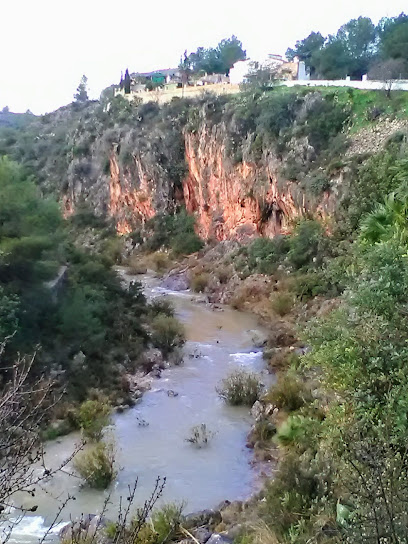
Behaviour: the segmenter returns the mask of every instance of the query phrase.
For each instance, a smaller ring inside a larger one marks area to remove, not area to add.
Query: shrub
[[[266,274],[273,274],[276,270],[279,261],[284,259],[289,249],[289,237],[279,235],[272,239],[266,238],[259,238],[253,241],[248,247],[248,265],[250,270]]]
[[[159,273],[165,272],[169,267],[171,263],[169,256],[163,252],[157,252],[151,255],[146,259],[146,263],[151,266],[153,270]]]
[[[293,277],[293,281],[291,283],[291,289],[294,295],[303,301],[305,301],[319,295],[328,294],[333,291],[335,294],[335,286],[331,285],[329,281],[321,271],[311,271],[304,274],[298,274]]]
[[[162,297],[158,298],[152,300],[149,306],[149,312],[152,317],[162,314],[170,317],[174,317],[174,309],[171,303],[167,298]]]
[[[177,348],[182,346],[185,342],[185,333],[184,328],[180,322],[176,318],[162,314],[158,314],[152,321],[152,343],[163,352],[164,356],[168,355]]]
[[[74,466],[76,470],[89,486],[96,489],[106,489],[116,476],[116,471],[114,467],[115,461],[115,451],[113,443],[98,442],[90,448],[78,454],[74,461]]]
[[[278,443],[286,447],[299,447],[304,448],[309,446],[309,441],[313,435],[316,440],[318,433],[313,431],[316,427],[316,431],[320,423],[317,419],[296,414],[297,415],[291,414],[281,425],[277,430],[276,439]]]
[[[293,306],[293,295],[287,292],[273,292],[270,298],[272,310],[277,313],[279,316],[283,316],[289,313]]]
[[[165,505],[160,509],[153,512],[151,518],[151,524],[157,536],[157,542],[161,544],[174,540],[179,533],[179,527],[182,520],[182,512],[184,508],[184,503],[170,503]]]
[[[173,250],[176,255],[189,255],[198,251],[203,247],[203,243],[201,239],[197,235],[195,232],[179,233],[172,241],[171,246]]]
[[[325,249],[326,238],[325,238],[322,226],[319,222],[312,220],[302,220],[296,227],[293,236],[290,237],[290,249],[288,255],[289,261],[295,269],[300,269],[318,261]]]
[[[197,272],[193,273],[190,281],[190,285],[194,292],[203,292],[207,286],[209,282],[210,276],[207,272]]]
[[[252,406],[258,399],[262,390],[262,386],[257,376],[253,373],[241,369],[233,371],[228,377],[226,377],[216,389],[218,394],[226,403],[234,406],[241,405]]]
[[[276,406],[277,408],[286,410],[289,412],[295,411],[299,409],[311,400],[311,395],[309,390],[305,386],[300,379],[291,372],[279,373],[276,384],[272,385],[265,396],[266,401]]]
[[[198,425],[191,428],[190,436],[184,440],[194,445],[199,448],[207,446],[210,441],[214,436],[215,433],[208,429],[206,424],[202,423],[201,425]]]
[[[147,268],[142,259],[139,255],[134,255],[128,260],[127,264],[128,270],[130,274],[135,275],[146,274],[147,272]]]
[[[111,406],[104,400],[88,400],[82,403],[78,411],[77,418],[78,423],[85,437],[97,441],[101,439],[103,430],[110,422]]]
[[[266,442],[270,440],[276,433],[276,428],[274,424],[266,418],[263,418],[256,422],[251,432],[251,439],[254,443],[259,441],[262,442]]]

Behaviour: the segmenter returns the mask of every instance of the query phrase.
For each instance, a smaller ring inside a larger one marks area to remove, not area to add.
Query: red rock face
[[[118,234],[128,234],[134,229],[134,225],[140,221],[143,225],[146,220],[152,218],[155,214],[155,210],[153,206],[153,201],[147,178],[143,170],[140,160],[135,160],[135,164],[138,171],[140,182],[138,189],[133,188],[129,179],[124,175],[120,175],[120,168],[116,157],[113,153],[110,158],[109,201],[108,207],[109,215],[116,219],[116,226]]]
[[[184,204],[188,212],[196,216],[196,228],[198,235],[204,239],[226,240],[231,239],[241,240],[258,236],[272,237],[277,234],[289,232],[297,218],[305,215],[326,218],[334,211],[336,200],[335,191],[324,193],[318,200],[311,202],[298,183],[277,179],[281,164],[272,153],[258,162],[233,162],[226,152],[225,145],[227,138],[221,126],[209,128],[204,122],[199,131],[184,134],[187,172],[180,189],[163,169],[156,168],[151,159],[134,154],[132,163],[124,169],[120,167],[116,148],[112,150],[109,160],[110,164],[109,176],[98,177],[97,182],[88,189],[88,201],[99,204],[95,209],[100,213],[106,213],[115,219],[118,234],[126,234],[141,226],[159,212],[165,213],[171,211],[178,204]],[[63,197],[63,211],[66,218],[74,212],[76,198],[83,193],[83,184],[79,183]]]
[[[262,235],[272,237],[279,233],[287,233],[296,218],[310,211],[322,216],[326,215],[328,202],[316,207],[312,210],[305,197],[300,194],[297,184],[292,182],[278,183],[276,163],[272,161],[266,166],[245,162],[234,165],[230,159],[225,156],[225,148],[213,135],[203,131],[198,134],[186,134],[186,160],[188,167],[188,174],[183,183],[185,204],[188,212],[195,214],[197,219],[197,232],[203,239],[214,238],[218,240],[240,239]],[[326,195],[323,200],[330,198]]]

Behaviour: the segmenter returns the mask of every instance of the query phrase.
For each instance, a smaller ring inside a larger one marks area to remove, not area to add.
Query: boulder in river
[[[207,509],[197,512],[191,513],[185,516],[183,522],[183,526],[187,529],[206,525],[210,526],[212,525],[214,526],[221,522],[221,513],[217,510]]]
[[[209,540],[212,535],[211,531],[205,527],[199,527],[192,532],[193,536],[197,539],[200,544],[204,544]]]
[[[227,536],[222,534],[215,533],[211,535],[211,536],[207,542],[207,544],[232,544],[233,540],[231,539]]]
[[[258,330],[250,330],[249,329],[248,334],[255,348],[260,348],[265,346],[267,342],[267,337],[265,334]]]
[[[186,271],[182,272],[176,272],[172,271],[162,280],[161,287],[168,289],[172,291],[183,291],[189,289],[189,280]]]

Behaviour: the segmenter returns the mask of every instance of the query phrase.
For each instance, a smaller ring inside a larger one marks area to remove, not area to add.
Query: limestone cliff
[[[326,144],[340,133],[346,117],[333,101],[328,105],[319,93],[313,92],[304,96],[291,95],[266,97],[266,102],[238,102],[231,98],[204,97],[201,101],[178,101],[162,107],[151,103],[132,108],[128,103],[109,108],[97,103],[64,107],[31,126],[33,136],[29,155],[44,193],[57,193],[66,216],[73,214],[83,203],[97,214],[113,218],[118,232],[124,234],[143,227],[148,220],[160,213],[170,213],[180,204],[185,205],[188,212],[195,215],[197,232],[202,238],[223,240],[261,235],[270,236],[290,230],[295,219],[302,215],[326,217],[333,212],[341,195],[345,168],[337,168],[328,175],[320,160]],[[325,115],[323,128],[315,124],[320,115]],[[327,137],[322,137],[321,130],[327,130]]]

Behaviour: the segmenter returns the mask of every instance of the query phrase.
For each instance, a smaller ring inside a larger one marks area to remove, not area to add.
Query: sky
[[[46,113],[71,102],[82,75],[87,74],[91,98],[98,98],[102,89],[120,80],[121,71],[146,71],[177,66],[184,50],[190,52],[201,46],[214,46],[222,39],[235,34],[242,42],[250,59],[261,59],[268,53],[284,54],[287,48],[313,31],[319,31],[324,35],[335,32],[340,25],[361,15],[371,17],[375,24],[382,16],[394,16],[408,9],[407,0],[305,0],[291,0],[284,2],[269,0],[115,0],[20,0],[2,1],[0,7],[1,28],[0,36],[0,109],[7,105],[11,111],[23,112],[29,109],[36,114]]]

